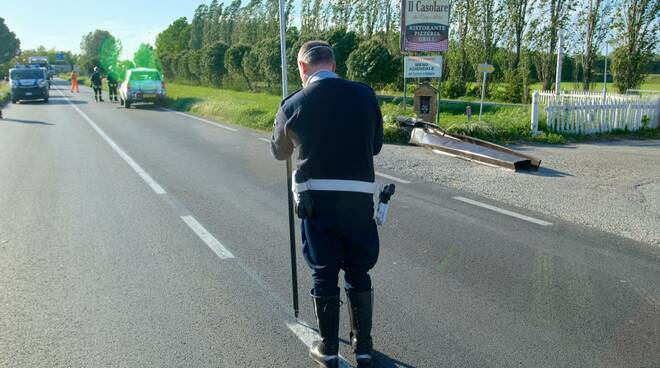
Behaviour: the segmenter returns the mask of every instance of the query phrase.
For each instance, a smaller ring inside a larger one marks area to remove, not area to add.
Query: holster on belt
[[[302,220],[312,218],[314,214],[314,203],[312,195],[312,191],[309,190],[301,192],[298,192],[294,190],[295,210],[298,217]],[[309,179],[306,174],[299,170],[294,173],[294,182],[298,184],[307,182]]]

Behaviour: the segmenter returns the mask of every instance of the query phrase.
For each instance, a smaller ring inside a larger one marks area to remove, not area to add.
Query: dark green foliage
[[[248,75],[251,80],[263,80],[263,74],[260,67],[259,52],[255,46],[243,57],[243,66],[244,72]]]
[[[96,30],[84,36],[80,46],[82,51],[80,62],[82,71],[91,72],[95,66],[99,67],[103,73],[107,73],[108,69],[117,65],[122,48],[121,42],[112,36],[110,32],[103,30]]]
[[[251,50],[251,47],[246,45],[239,45],[241,44],[230,47],[227,51],[224,62],[225,67],[229,73],[237,75],[244,79],[248,87],[248,89],[252,89],[249,79],[245,71],[243,64],[244,60]]]
[[[612,62],[611,67],[615,83],[620,93],[626,93],[628,89],[638,89],[646,77],[645,72],[652,59],[653,54],[649,52],[644,52],[630,53],[627,47],[621,47],[616,49],[612,55]]]
[[[171,79],[174,77],[175,73],[172,68],[173,64],[173,58],[171,54],[167,53],[162,53],[164,54],[159,55],[158,61],[159,59],[161,66],[161,70],[166,78]]]
[[[186,18],[182,17],[173,22],[170,26],[158,35],[156,41],[156,52],[159,57],[164,54],[174,55],[179,53],[188,49],[190,40],[191,27]]]
[[[157,68],[156,60],[155,60],[153,47],[148,44],[142,43],[139,48],[134,55],[133,62],[136,67],[153,68]]]
[[[202,67],[202,59],[204,55],[206,50],[192,50],[187,53],[186,61],[190,75],[190,79],[199,82],[205,78],[205,73]]]
[[[205,24],[207,20],[208,16],[208,6],[203,4],[198,6],[195,12],[191,25],[191,31],[189,45],[190,50],[199,50],[203,47],[204,43],[204,34]]]
[[[183,51],[177,55],[176,60],[176,66],[177,78],[188,81],[192,79],[190,71],[188,65],[188,59],[189,51]]]
[[[451,97],[479,97],[481,77],[476,71],[478,63],[487,62],[495,65],[495,72],[488,77],[490,95],[504,101],[528,102],[530,85],[538,81],[548,81],[554,78],[554,47],[558,25],[570,33],[567,38],[562,81],[580,80],[585,73],[581,56],[575,53],[584,49],[579,18],[579,13],[573,13],[573,0],[563,0],[559,2],[523,0],[485,0],[478,2],[459,0],[452,3],[450,50],[445,53],[442,94]],[[226,83],[236,88],[274,91],[280,84],[278,0],[209,0],[197,7],[191,22],[181,17],[159,34],[156,43],[156,63],[168,78],[216,86]],[[305,0],[299,3],[300,14],[291,14],[295,0],[286,0],[287,24],[287,51],[289,82],[294,87],[300,84],[297,67],[297,52],[304,42],[316,39],[326,40],[334,47],[337,61],[337,73],[394,92],[400,91],[403,85],[401,71],[403,62],[399,47],[399,3],[386,0]],[[626,51],[615,52],[612,68],[621,90],[638,86],[653,59],[648,57],[648,50],[657,44],[657,0],[621,0],[619,13],[605,20],[616,33],[617,47],[626,47]],[[229,51],[233,46],[246,45],[250,50],[243,48],[224,53],[232,58],[219,64],[206,57],[216,42],[223,42]],[[604,57],[596,54],[593,59],[594,78],[598,79]],[[186,57],[185,68],[180,61],[180,53],[192,51],[201,52],[201,56],[192,53]],[[290,23],[299,16],[301,29]]]
[[[452,75],[449,79],[445,84],[443,88],[443,96],[450,98],[456,98],[465,95],[466,91],[466,85],[465,81],[461,78],[457,76]]]
[[[4,19],[0,17],[0,64],[3,64],[9,61],[20,53],[20,42],[14,33],[9,30],[5,23]]]
[[[223,77],[227,74],[227,70],[225,67],[225,56],[229,48],[225,43],[218,41],[212,45],[205,47],[202,51],[202,55],[199,61],[201,65],[202,76],[201,80],[208,84],[215,85],[219,85]]]
[[[385,46],[376,40],[370,40],[361,43],[355,51],[350,56],[347,63],[348,69],[348,76],[353,79],[363,82],[376,87],[381,87],[395,79],[395,69],[392,56]]]
[[[358,46],[360,40],[358,35],[354,32],[343,29],[335,29],[322,35],[321,39],[326,41],[331,44],[335,52],[337,67],[336,73],[342,77],[347,77],[347,62],[350,55]]]
[[[125,79],[126,71],[129,69],[135,68],[136,66],[134,63],[128,60],[124,60],[124,61],[119,62],[115,68],[114,66],[112,72],[114,72],[118,78],[118,80],[122,81]]]

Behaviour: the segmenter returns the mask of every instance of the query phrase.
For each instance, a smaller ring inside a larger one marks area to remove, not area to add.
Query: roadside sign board
[[[426,52],[432,51],[435,52],[447,51],[448,45],[450,0],[401,0],[401,52],[409,51]]]
[[[65,61],[65,54],[63,53],[57,53],[56,56],[56,60],[59,61]]]
[[[420,56],[414,56],[410,57],[405,57],[404,62],[404,78],[441,78],[442,74],[442,70],[443,60],[442,56],[432,56],[428,57]]]
[[[496,68],[492,65],[488,64],[479,64],[478,68],[478,72],[481,73],[493,73],[495,69]]]

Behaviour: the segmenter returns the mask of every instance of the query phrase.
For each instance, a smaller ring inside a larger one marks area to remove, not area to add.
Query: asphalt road
[[[5,108],[0,133],[0,367],[312,367],[305,346],[313,337],[313,309],[307,293],[311,279],[299,251],[301,319],[295,322],[290,305],[291,294],[284,165],[271,159],[263,134],[234,127],[213,125],[181,114],[150,107],[120,108],[118,104],[94,102],[87,88],[72,96],[61,82],[54,87],[50,103],[23,103]],[[372,274],[376,292],[374,335],[378,367],[660,367],[660,252],[656,248],[437,185],[413,182],[399,184],[389,223],[381,229],[380,261]],[[347,315],[342,309],[343,339],[348,335]],[[353,361],[347,344],[340,351],[349,363]],[[394,171],[387,174],[405,180]]]

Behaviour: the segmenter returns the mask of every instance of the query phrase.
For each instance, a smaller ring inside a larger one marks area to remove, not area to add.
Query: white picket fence
[[[548,130],[576,134],[589,134],[609,132],[616,130],[636,131],[644,127],[657,128],[660,121],[660,97],[643,97],[628,95],[609,94],[605,96],[601,93],[577,91],[571,92],[562,92],[560,95],[547,91],[533,93],[532,112],[532,131],[538,131],[538,118],[539,108],[543,108],[547,114]]]

